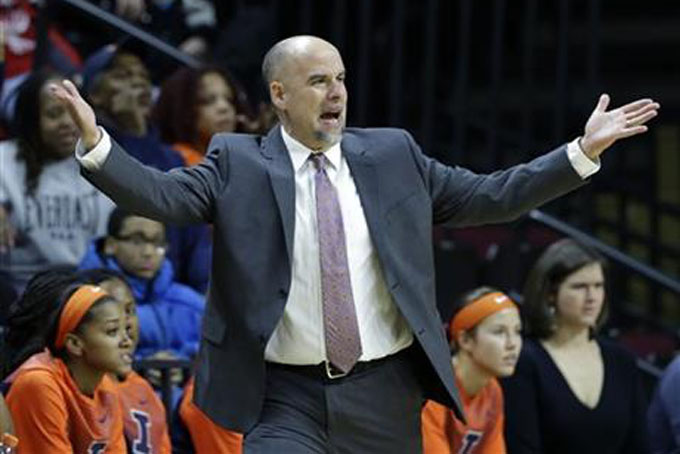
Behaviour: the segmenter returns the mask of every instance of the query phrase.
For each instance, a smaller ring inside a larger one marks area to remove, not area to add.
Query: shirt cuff
[[[89,171],[95,171],[101,168],[109,155],[111,148],[111,139],[107,132],[101,127],[99,127],[101,134],[100,140],[94,148],[89,151],[85,150],[80,139],[78,141],[76,145],[75,155],[76,159],[83,167]]]
[[[601,163],[599,158],[593,160],[586,156],[580,146],[577,138],[567,145],[567,156],[572,166],[582,179],[588,178],[599,171],[601,167]]]

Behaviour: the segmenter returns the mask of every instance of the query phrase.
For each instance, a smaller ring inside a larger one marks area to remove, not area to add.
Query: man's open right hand
[[[67,107],[68,112],[80,131],[82,144],[86,150],[90,150],[95,147],[101,138],[101,132],[97,126],[96,117],[92,108],[81,96],[74,84],[70,80],[65,80],[61,83],[51,83],[49,87],[50,92]]]

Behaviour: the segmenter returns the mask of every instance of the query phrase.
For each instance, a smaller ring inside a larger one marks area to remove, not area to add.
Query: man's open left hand
[[[583,151],[589,158],[594,159],[598,158],[604,150],[611,146],[617,140],[646,132],[648,128],[644,124],[657,115],[660,104],[650,99],[641,99],[611,110],[607,111],[610,99],[607,94],[602,94],[598,103],[587,122],[584,134],[579,143]]]

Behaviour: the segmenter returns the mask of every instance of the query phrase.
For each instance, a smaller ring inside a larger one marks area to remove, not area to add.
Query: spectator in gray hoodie
[[[0,142],[0,273],[6,273],[15,289],[20,292],[33,274],[51,265],[77,265],[93,239],[105,233],[108,217],[114,205],[106,196],[80,176],[80,170],[73,153],[79,133],[63,105],[53,99],[46,91],[46,84],[63,79],[60,75],[47,72],[33,73],[23,84],[18,94],[13,130],[16,139]]]

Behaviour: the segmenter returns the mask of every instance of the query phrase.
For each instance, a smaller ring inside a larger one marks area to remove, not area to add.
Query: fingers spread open
[[[620,107],[621,110],[625,113],[630,113],[650,105],[653,104],[659,106],[650,99],[646,98],[645,99],[641,99],[630,103]]]
[[[657,110],[648,110],[633,116],[628,117],[626,121],[626,127],[632,127],[644,124],[645,123],[653,118],[657,115]]]
[[[647,104],[643,105],[636,109],[628,111],[625,115],[629,119],[633,117],[638,117],[652,111],[655,112],[660,108],[659,103],[652,102]]]

